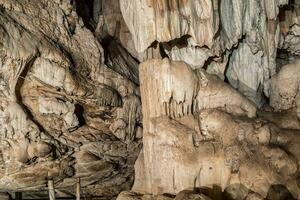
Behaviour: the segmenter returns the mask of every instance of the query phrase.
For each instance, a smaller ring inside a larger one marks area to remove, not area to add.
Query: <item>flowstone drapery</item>
[[[83,25],[70,2],[42,1],[1,1],[0,21],[1,57],[1,149],[1,158],[0,189],[6,191],[38,191],[47,189],[47,179],[53,179],[57,189],[70,194],[74,191],[77,178],[80,178],[83,193],[94,196],[105,196],[110,199],[124,189],[130,189],[133,179],[133,164],[138,153],[142,129],[141,122],[141,105],[137,83],[133,81],[139,75],[136,68],[125,74],[116,72],[104,64],[103,50],[97,38],[87,29]]]
[[[165,60],[151,60],[144,63],[140,66],[141,96],[142,96],[144,119],[143,151],[135,164],[136,174],[133,190],[140,193],[157,195],[166,193],[175,194],[187,189],[218,186],[223,191],[231,187],[238,191],[241,184],[246,190],[243,199],[254,194],[262,199],[266,197],[272,185],[283,185],[297,198],[299,191],[297,178],[300,148],[296,141],[300,139],[299,131],[295,130],[282,128],[262,117],[256,117],[256,109],[253,103],[215,76],[207,74],[200,69],[193,72],[184,62],[173,62]],[[196,88],[192,90],[187,88]]]
[[[0,193],[1,199],[20,190],[25,198],[44,198],[47,193],[47,182],[53,180],[56,197],[75,197],[75,184],[80,181],[82,196],[106,199],[167,199],[241,199],[245,200],[266,199],[299,199],[299,181],[300,86],[300,39],[299,0],[0,0]]]

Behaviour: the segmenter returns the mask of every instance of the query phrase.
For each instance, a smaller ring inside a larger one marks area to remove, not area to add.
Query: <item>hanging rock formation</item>
[[[67,1],[8,1],[0,1],[1,69],[1,157],[0,188],[6,191],[36,191],[47,190],[47,179],[54,179],[55,187],[72,194],[77,177],[81,179],[82,191],[89,195],[106,197],[110,199],[124,189],[130,189],[133,179],[133,165],[138,153],[142,129],[141,122],[141,105],[138,88],[138,73],[136,61],[130,63],[130,67],[124,66],[129,63],[126,57],[115,59],[116,55],[112,54],[110,67],[104,64],[104,53],[98,39],[90,30],[86,28],[81,18],[76,14],[74,5]]]
[[[153,42],[159,42],[166,58],[162,60],[148,60],[139,65],[140,72],[141,94],[143,106],[143,149],[135,165],[136,172],[134,185],[132,189],[137,195],[122,193],[119,198],[135,199],[144,198],[141,194],[162,195],[166,193],[174,195],[183,190],[197,188],[219,186],[221,190],[221,196],[228,191],[233,199],[272,199],[272,189],[274,185],[284,185],[295,199],[299,198],[299,181],[297,177],[299,165],[298,153],[299,145],[292,142],[299,140],[298,101],[299,91],[298,61],[279,68],[276,65],[277,50],[286,50],[297,57],[297,35],[295,31],[298,2],[277,1],[141,1],[120,1],[121,9],[125,21],[133,37],[136,50],[143,53]],[[236,193],[243,191],[240,186],[247,188],[241,198]],[[219,199],[209,194],[212,199]],[[285,25],[289,30],[284,31]]]
[[[76,181],[80,179],[82,195],[86,197],[96,196],[102,199],[136,200],[151,199],[155,200],[222,199],[252,200],[259,199],[299,199],[300,127],[300,39],[299,0],[48,0],[0,0],[0,192],[4,199],[18,191],[23,192],[25,198],[44,198],[47,193],[47,181],[53,179],[57,197],[74,197]]]

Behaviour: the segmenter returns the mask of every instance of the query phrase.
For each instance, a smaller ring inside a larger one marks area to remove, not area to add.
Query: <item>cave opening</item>
[[[77,14],[81,17],[83,21],[85,26],[89,29],[93,31],[95,31],[94,30],[96,26],[96,22],[94,19],[94,3],[95,5],[98,0],[75,0],[76,6],[76,10]]]

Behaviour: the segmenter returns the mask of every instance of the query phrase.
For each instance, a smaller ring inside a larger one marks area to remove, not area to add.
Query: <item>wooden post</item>
[[[22,200],[22,192],[16,192],[15,195],[15,199],[18,200]]]
[[[49,199],[51,200],[55,200],[56,198],[55,197],[55,193],[54,182],[51,178],[49,181],[48,179],[48,185],[49,195]]]
[[[80,178],[77,178],[76,189],[76,200],[80,200],[80,188],[81,190],[80,182]]]

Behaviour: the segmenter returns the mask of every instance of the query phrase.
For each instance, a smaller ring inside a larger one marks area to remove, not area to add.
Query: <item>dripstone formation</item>
[[[140,148],[140,139],[142,135],[142,121],[141,105],[138,87],[138,72],[136,62],[123,70],[113,62],[113,67],[105,64],[104,51],[100,43],[100,39],[90,30],[85,27],[83,20],[76,14],[76,5],[68,1],[23,1],[1,1],[0,21],[1,43],[1,159],[0,188],[4,191],[38,191],[47,189],[47,179],[54,179],[56,190],[72,194],[76,183],[76,179],[80,178],[83,192],[89,195],[98,196],[113,197],[123,190],[129,189],[133,181],[133,166]],[[126,64],[127,60],[119,59]],[[114,70],[114,66],[121,71]]]
[[[47,195],[47,180],[53,180],[57,197],[75,197],[75,184],[80,180],[81,196],[123,200],[215,200],[227,199],[242,200],[259,200],[300,199],[300,193],[300,32],[300,0],[0,0],[0,191],[3,199],[13,196],[15,192],[22,192],[27,198],[41,198]]]

